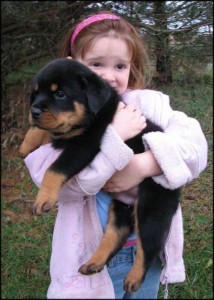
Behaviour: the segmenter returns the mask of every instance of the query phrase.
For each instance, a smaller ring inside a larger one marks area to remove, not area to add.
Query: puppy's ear
[[[105,82],[96,75],[91,73],[90,75],[86,76],[82,75],[80,80],[81,82],[82,87],[85,93],[88,100],[88,105],[91,111],[95,114],[97,114],[100,110],[107,102],[111,96],[112,92],[112,88]]]

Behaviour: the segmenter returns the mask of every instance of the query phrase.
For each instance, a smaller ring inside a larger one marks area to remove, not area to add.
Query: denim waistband
[[[129,247],[135,245],[136,245],[136,240],[130,240],[126,241],[126,243],[122,246],[125,247]]]

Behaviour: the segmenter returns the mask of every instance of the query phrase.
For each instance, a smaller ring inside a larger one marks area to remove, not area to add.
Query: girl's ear
[[[95,114],[97,114],[100,110],[107,102],[111,96],[112,94],[112,90],[113,88],[106,82],[105,82],[95,74],[91,73],[86,75],[82,75],[80,78],[81,85],[85,93],[88,100],[88,105],[91,111]]]

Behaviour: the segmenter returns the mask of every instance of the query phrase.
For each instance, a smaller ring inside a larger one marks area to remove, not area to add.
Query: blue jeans
[[[123,283],[124,279],[128,273],[132,266],[135,258],[136,246],[131,246],[129,247],[124,247],[112,258],[108,264],[108,271],[114,286],[115,294],[116,299],[157,299],[158,292],[159,288],[161,271],[161,263],[159,259],[151,266],[147,273],[144,281],[140,288],[134,293],[128,293],[123,290]]]

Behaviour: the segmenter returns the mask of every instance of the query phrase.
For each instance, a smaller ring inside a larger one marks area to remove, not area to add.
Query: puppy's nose
[[[31,111],[32,117],[36,119],[40,118],[42,114],[42,110],[40,108],[36,107],[32,107]]]

